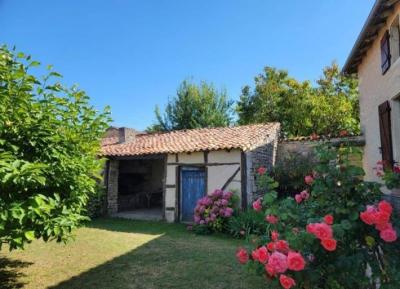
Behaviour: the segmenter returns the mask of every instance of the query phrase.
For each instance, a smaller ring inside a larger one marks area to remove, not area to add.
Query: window
[[[392,131],[391,126],[391,109],[389,101],[387,101],[379,105],[379,122],[380,132],[381,146],[382,160],[385,168],[390,169],[392,168],[394,162],[393,155]]]
[[[390,46],[390,36],[389,31],[386,31],[381,41],[381,64],[382,72],[383,74],[387,72],[390,67],[391,63]]]
[[[391,62],[394,63],[399,57],[400,59],[400,32],[399,17],[397,17],[393,22],[391,25],[390,30],[390,46]]]

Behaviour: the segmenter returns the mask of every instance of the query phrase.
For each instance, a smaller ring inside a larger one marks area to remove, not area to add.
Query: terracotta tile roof
[[[119,138],[114,138],[104,139],[102,145],[102,156],[132,156],[152,154],[189,152],[228,149],[240,149],[247,151],[266,143],[269,135],[277,135],[280,127],[280,123],[268,123],[264,124],[260,124],[232,127],[195,129],[187,130],[174,131],[166,133],[146,134],[138,134],[135,139],[124,143],[117,143]]]

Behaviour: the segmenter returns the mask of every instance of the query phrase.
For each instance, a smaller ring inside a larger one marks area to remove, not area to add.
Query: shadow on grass
[[[7,258],[3,257],[0,257],[0,288],[3,289],[11,289],[22,288],[25,284],[18,280],[24,276],[19,270],[32,264],[33,263],[19,261],[15,260],[11,260]]]
[[[176,288],[205,289],[245,288],[252,289],[265,288],[265,283],[262,279],[246,276],[245,270],[237,264],[235,258],[236,242],[223,238],[211,236],[203,237],[188,233],[185,225],[170,224],[154,222],[141,222],[117,219],[100,219],[88,223],[87,227],[104,230],[109,230],[119,232],[158,235],[161,236],[127,253],[60,283],[49,289],[95,289],[123,289],[155,289],[159,288],[168,289]],[[107,240],[99,240],[100,243]]]

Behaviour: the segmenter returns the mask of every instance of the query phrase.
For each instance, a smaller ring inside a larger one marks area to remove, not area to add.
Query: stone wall
[[[257,189],[255,178],[256,172],[259,167],[266,167],[268,171],[271,170],[275,164],[277,156],[278,143],[278,139],[279,129],[267,136],[266,144],[262,146],[254,148],[252,151],[246,152],[247,166],[246,165],[247,173],[247,183],[248,181],[247,190],[247,203],[250,204],[257,198],[264,194]]]
[[[332,138],[333,139],[319,140],[314,141],[312,140],[296,140],[280,141],[278,145],[276,162],[282,161],[288,155],[292,153],[297,153],[302,155],[306,157],[313,157],[314,149],[319,145],[326,143],[330,143],[331,145],[338,146],[342,144],[346,144],[350,146],[361,147],[365,146],[365,141],[363,136],[353,136],[355,137]]]
[[[118,187],[119,165],[119,161],[117,160],[109,160],[108,176],[108,180],[107,185],[108,183],[107,202],[107,210],[108,214],[113,214],[118,212]]]

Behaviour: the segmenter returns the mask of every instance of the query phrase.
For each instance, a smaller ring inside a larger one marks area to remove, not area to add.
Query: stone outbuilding
[[[102,155],[107,158],[105,181],[107,189],[107,210],[110,215],[148,214],[170,222],[191,222],[193,218],[193,210],[197,200],[206,194],[210,194],[216,189],[228,190],[234,192],[240,198],[240,205],[243,209],[250,204],[257,193],[254,178],[255,170],[262,165],[270,169],[275,163],[280,126],[278,122],[243,126],[219,128],[209,128],[175,131],[164,133],[143,133],[127,128],[110,128],[102,144]]]

